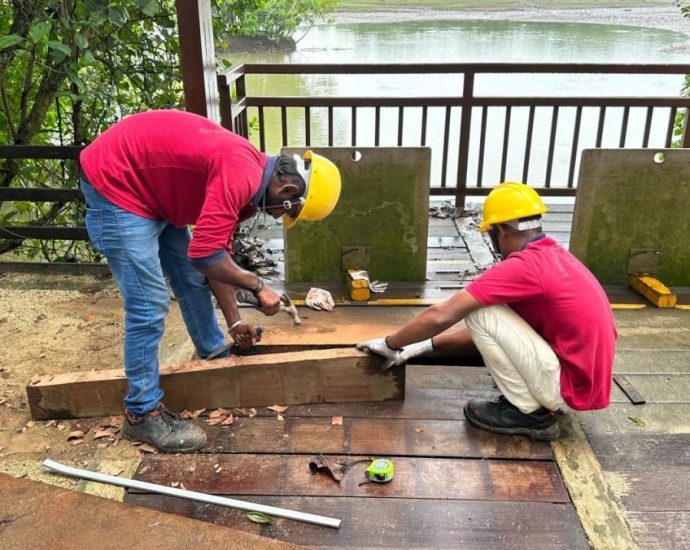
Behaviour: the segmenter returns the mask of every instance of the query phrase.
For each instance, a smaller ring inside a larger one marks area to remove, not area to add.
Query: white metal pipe
[[[42,464],[47,470],[69,476],[155,493],[182,498],[190,500],[229,507],[251,512],[257,512],[276,517],[286,518],[322,526],[334,528],[340,528],[341,520],[333,518],[238,500],[225,497],[187,490],[100,473],[68,466],[46,458]]]

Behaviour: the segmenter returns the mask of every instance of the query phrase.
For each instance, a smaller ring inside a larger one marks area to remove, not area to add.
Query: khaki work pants
[[[487,367],[498,387],[505,397],[523,413],[528,414],[542,407],[555,411],[560,409],[564,412],[570,410],[563,401],[560,390],[560,364],[558,358],[545,340],[517,314],[506,305],[496,305],[482,308],[470,314],[465,321],[474,342],[481,354]]]

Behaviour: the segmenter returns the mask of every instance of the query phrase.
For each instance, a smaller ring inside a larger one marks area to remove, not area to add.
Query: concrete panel
[[[388,281],[412,281],[426,279],[429,189],[431,149],[422,147],[400,148],[339,147],[335,148],[312,148],[314,152],[321,154],[332,160],[340,168],[342,179],[342,191],[340,201],[331,215],[320,222],[305,222],[285,231],[285,269],[287,282],[341,282],[345,279],[342,262],[343,247],[369,247],[370,266],[360,266],[369,270],[371,278]],[[305,149],[285,148],[283,154],[301,154]]]
[[[626,284],[627,271],[632,251],[636,269],[650,271],[667,285],[690,286],[690,245],[687,238],[690,233],[690,217],[687,212],[690,201],[690,150],[670,149],[591,149],[583,151],[581,163],[570,244],[570,250],[588,266],[602,284]],[[658,153],[664,154],[661,163],[654,159]]]

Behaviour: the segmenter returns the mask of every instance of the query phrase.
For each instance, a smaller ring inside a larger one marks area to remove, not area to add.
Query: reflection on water
[[[327,63],[560,62],[593,63],[688,63],[688,55],[669,51],[672,46],[686,40],[684,35],[672,31],[608,25],[490,21],[418,21],[322,25],[314,27],[292,53],[239,53],[232,58],[236,62]],[[249,95],[322,96],[459,96],[462,89],[462,75],[250,75],[247,84]],[[677,96],[682,84],[682,76],[580,75],[478,75],[475,81],[475,96]],[[487,149],[482,180],[487,186],[495,183],[500,175],[505,109],[490,109],[486,129]],[[554,155],[553,185],[567,182],[575,115],[575,108],[560,108]],[[543,185],[552,113],[550,108],[536,110],[534,142],[530,159],[529,180],[534,185]],[[522,179],[528,108],[513,108],[511,116],[506,178]],[[428,109],[427,145],[433,148],[432,183],[440,185],[445,107]],[[460,108],[453,108],[450,121],[451,135],[448,145],[448,185],[455,185]],[[419,145],[421,138],[421,109],[405,108],[402,145]],[[334,146],[352,144],[351,109],[334,109]],[[398,141],[398,108],[383,108],[381,112],[381,145],[396,145]],[[362,146],[374,145],[374,108],[358,110],[356,144]],[[585,108],[582,113],[580,147],[592,147],[596,141],[598,108]],[[291,108],[288,112],[288,144],[298,146],[305,145],[304,111]],[[619,147],[622,109],[608,109],[602,146]],[[281,145],[279,108],[265,110],[267,130],[266,149],[275,153]],[[327,145],[327,110],[315,108],[311,113],[311,140],[314,145]],[[641,147],[646,108],[632,108],[628,123],[629,147]],[[652,121],[650,145],[662,147],[669,116],[669,109],[658,109]],[[470,156],[469,183],[476,183],[481,109],[475,109],[471,141],[475,150]]]

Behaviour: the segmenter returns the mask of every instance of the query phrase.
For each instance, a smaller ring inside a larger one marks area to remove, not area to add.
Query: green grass
[[[588,7],[636,7],[669,6],[669,0],[626,1],[622,0],[533,0],[529,1],[519,0],[399,0],[392,1],[381,0],[340,0],[338,10],[357,10],[380,11],[415,8],[424,8],[450,10],[473,9],[515,9],[520,8],[525,9],[530,8],[539,9],[550,8],[554,9],[563,8]]]

